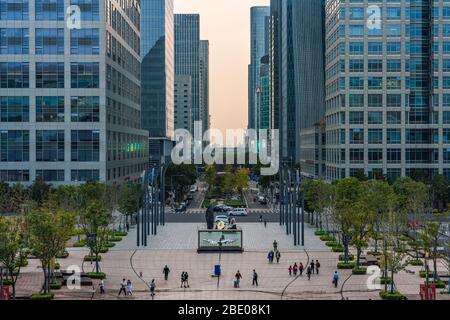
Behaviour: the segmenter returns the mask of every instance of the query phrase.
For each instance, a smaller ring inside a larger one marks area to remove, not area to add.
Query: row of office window
[[[30,181],[30,170],[0,170],[0,182],[26,182]],[[82,169],[80,170],[71,170],[71,182],[99,181],[99,170],[93,169]],[[41,177],[44,181],[49,182],[63,182],[65,178],[65,174],[64,170],[42,169],[38,169],[35,173],[36,178]]]
[[[399,128],[388,128],[384,130],[380,128],[372,128],[365,130],[362,128],[351,128],[350,127],[348,137],[345,129],[341,129],[340,143],[345,145],[348,140],[350,144],[362,144],[366,143],[371,144],[383,144],[383,132],[386,132],[386,144],[402,144],[402,130]],[[435,144],[439,143],[439,133],[438,129],[405,129],[405,144]],[[450,128],[444,128],[442,132],[441,142],[444,144],[450,144]],[[365,138],[367,132],[367,140]]]
[[[35,20],[42,21],[64,21],[66,12],[65,13],[64,0],[35,0]],[[29,0],[0,0],[0,20],[29,20]],[[70,0],[70,5],[75,5],[80,8],[81,18],[82,21],[99,21],[99,0]]]
[[[64,55],[64,28],[35,28],[35,54],[52,55]],[[28,28],[0,28],[0,55],[9,54],[17,54],[24,55],[30,53],[29,42],[30,35]],[[70,29],[70,54],[75,55],[99,55],[99,29],[94,28]]]
[[[0,62],[0,88],[30,88],[29,66],[29,62]],[[36,88],[65,88],[64,75],[64,62],[36,62],[36,75],[35,84]],[[70,64],[71,88],[99,88],[99,63],[95,62],[74,62]]]
[[[30,140],[29,130],[0,130],[0,161],[5,162],[29,162]],[[100,143],[99,139],[100,133],[96,130],[71,130],[71,161],[84,162],[99,161]],[[36,130],[36,161],[65,161],[64,154],[64,130]]]
[[[30,118],[30,101],[29,97],[21,96],[0,96],[0,122],[29,122]],[[73,122],[99,122],[100,105],[98,96],[70,96],[71,116],[70,120]],[[65,122],[65,114],[64,110],[65,98],[62,96],[36,96],[36,122]]]
[[[389,164],[400,164],[404,160],[407,164],[416,164],[439,163],[439,154],[438,149],[429,149],[425,148],[411,149],[404,149],[404,159],[402,155],[402,149],[386,149],[386,154],[383,153],[383,149],[379,148],[374,149],[368,149],[367,152],[363,149],[349,149],[349,163],[354,164],[364,164],[366,161],[370,164],[382,164],[384,161]],[[444,149],[442,154],[443,163],[450,163],[450,149]],[[340,159],[341,163],[346,163],[345,149],[341,149]]]

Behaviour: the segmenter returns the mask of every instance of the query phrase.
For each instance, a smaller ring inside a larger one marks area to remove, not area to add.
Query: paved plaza
[[[107,253],[102,255],[101,270],[107,274],[105,281],[106,294],[100,295],[97,287],[98,281],[94,279],[95,293],[92,287],[84,286],[77,290],[70,290],[64,287],[60,290],[54,291],[57,299],[150,299],[148,284],[154,278],[156,282],[157,290],[156,299],[206,300],[211,299],[246,300],[257,299],[328,299],[339,300],[343,298],[353,299],[379,299],[378,290],[370,290],[366,285],[369,275],[351,275],[351,270],[340,270],[340,282],[338,288],[334,288],[331,281],[338,261],[338,253],[331,252],[313,233],[314,229],[308,226],[305,236],[306,244],[305,248],[293,246],[292,237],[286,235],[284,229],[275,223],[268,224],[266,229],[263,224],[255,223],[241,224],[244,235],[244,253],[223,253],[221,257],[222,275],[219,279],[212,276],[214,266],[219,262],[219,253],[197,253],[197,230],[202,224],[188,223],[172,223],[158,229],[158,236],[149,237],[149,246],[145,248],[136,248],[135,229],[131,230],[130,234]],[[38,259],[29,259],[29,265],[23,269],[18,284],[18,296],[39,292],[43,279]],[[417,275],[421,267],[409,267],[409,272],[403,271],[396,275],[397,289],[411,299],[419,299],[419,284],[424,281]],[[88,262],[83,262],[83,256],[89,253],[87,248],[69,248],[70,257],[58,260],[63,270],[72,265],[78,266],[85,272],[93,271],[95,265]],[[321,261],[320,275],[313,274],[310,281],[305,274],[300,277],[289,276],[287,268],[295,262],[305,264],[312,259]],[[278,241],[281,254],[280,263],[269,264],[267,260],[267,251],[271,248],[274,238]],[[134,296],[117,296],[120,284],[123,278],[131,280],[134,286]],[[184,271],[188,272],[190,288],[180,288],[180,274]],[[240,289],[233,288],[233,277],[238,269],[243,276]],[[259,287],[252,286],[251,276],[253,268],[257,271],[259,278]],[[162,269],[167,264],[171,270],[168,281],[164,280]],[[438,295],[438,299],[449,299],[449,295]]]

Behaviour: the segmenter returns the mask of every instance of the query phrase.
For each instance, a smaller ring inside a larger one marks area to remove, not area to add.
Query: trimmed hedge
[[[54,290],[58,290],[61,289],[62,285],[63,284],[59,281],[53,281],[55,282],[51,282],[50,285],[50,289]]]
[[[332,247],[332,252],[344,252],[345,250],[344,246],[341,245],[339,246],[340,245]]]
[[[321,237],[320,235],[320,240],[325,241],[334,241],[335,243],[335,239],[330,235],[322,235]]]
[[[350,262],[346,263],[344,262],[340,262],[337,264],[337,268],[340,269],[351,269],[355,268],[355,264],[354,262]]]
[[[381,277],[380,278],[380,284],[390,284],[391,282],[391,278]]]
[[[94,262],[96,262],[97,261],[96,256],[91,256],[87,255],[85,256],[84,257],[84,261],[86,262],[90,262],[92,260]],[[102,259],[102,258],[99,254],[98,259],[99,263]]]
[[[109,243],[105,243],[104,246],[104,247],[109,248],[111,248],[115,246],[116,244],[112,242],[107,242]]]
[[[109,248],[105,247],[101,248],[100,247],[99,253],[107,253],[109,250]]]
[[[57,255],[56,258],[60,259],[64,259],[68,257],[69,256],[69,252],[66,250],[64,250],[64,251]]]
[[[426,278],[426,272],[425,270],[421,270],[420,272],[419,270],[419,276],[422,278]],[[434,277],[434,272],[432,271],[428,271],[428,276],[430,277]]]
[[[329,234],[326,232],[327,231],[322,230],[318,230],[313,233],[317,236],[325,236]]]
[[[348,260],[351,261],[353,261],[355,257],[354,255],[350,254],[348,256]],[[344,254],[340,254],[339,257],[339,261],[344,261],[345,256]]]
[[[123,239],[120,237],[110,237],[112,238],[108,238],[108,241],[115,242],[119,242]]]
[[[79,241],[74,243],[73,246],[74,247],[84,247],[86,245],[86,241],[83,239]]]
[[[380,292],[379,294],[381,298],[381,299],[386,300],[405,300],[405,298],[401,293],[397,292],[392,293],[388,292]]]
[[[409,263],[410,265],[415,266],[423,266],[423,264],[424,264],[422,260],[418,259],[412,259],[414,260],[410,260]],[[425,275],[425,272],[424,273]]]
[[[104,279],[106,278],[106,274],[103,272],[95,273],[97,272],[89,272],[85,274],[92,279],[100,279],[98,280]]]
[[[429,281],[429,285],[435,285],[436,288],[442,289],[446,287],[446,283],[442,280],[438,280],[436,281]],[[425,282],[424,283],[425,285]]]
[[[54,298],[54,294],[52,293],[48,294],[32,294],[30,298],[32,300],[52,300]]]
[[[352,274],[357,275],[365,275],[367,272],[367,268],[365,268],[361,267],[357,268],[356,267],[352,269]]]
[[[329,247],[334,247],[338,246],[338,243],[335,241],[329,241],[325,242],[325,245]]]
[[[128,235],[128,232],[124,231],[114,231],[114,236],[119,237],[123,237]]]

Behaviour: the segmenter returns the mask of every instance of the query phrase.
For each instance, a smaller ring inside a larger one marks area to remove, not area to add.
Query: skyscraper
[[[261,58],[267,54],[269,50],[269,23],[270,7],[266,6],[258,6],[250,8],[250,18],[251,22],[250,29],[250,63],[248,69],[249,74],[248,77],[248,128],[257,129],[258,120],[258,106],[259,82],[260,64]]]
[[[370,3],[329,0],[326,4],[326,124],[327,144],[326,177],[331,180],[352,176],[366,175],[370,177],[386,176],[391,180],[403,175],[415,178],[429,178],[439,173],[450,176],[450,94],[450,78],[447,74],[450,59],[449,4],[445,1],[424,0],[420,1],[370,1]]]
[[[175,42],[175,75],[187,75],[191,77],[192,85],[192,122],[199,121],[201,120],[200,115],[200,58],[199,54],[200,42],[200,16],[197,14],[175,14],[174,18]],[[194,128],[192,123],[191,131],[193,134]]]
[[[258,118],[258,128],[268,130],[272,128],[271,124],[270,109],[270,84],[269,61],[269,55],[265,55],[265,56],[261,58],[260,66],[259,81],[258,87],[260,88],[259,99],[258,103],[259,107]]]
[[[137,179],[146,166],[148,155],[148,134],[141,129],[140,88],[139,1],[128,1],[125,8],[112,1],[101,1],[71,0],[70,5],[82,7],[81,16],[74,20],[71,15],[66,16],[66,7],[70,2],[61,0],[0,0],[0,181],[28,183],[39,177],[53,184],[74,184],[89,180],[109,182],[120,182]],[[115,12],[115,18],[123,22],[120,27],[111,18],[111,12]],[[82,28],[74,27],[80,21]]]
[[[190,76],[186,75],[175,75],[175,89],[174,93],[175,117],[175,129],[185,129],[190,131],[192,127],[192,80]]]
[[[321,178],[324,170],[325,145],[325,90],[324,67],[324,2],[319,0],[292,1],[292,34],[295,93],[295,120],[296,162],[300,162],[301,171],[303,175],[313,178]]]
[[[208,130],[210,126],[209,117],[209,40],[200,40],[199,56],[200,60],[200,118],[202,122],[202,127],[203,131]]]
[[[142,127],[149,131],[150,145],[150,158],[152,162],[160,162],[162,155],[167,156],[172,145],[171,140],[173,136],[174,124],[174,34],[173,7],[173,0],[141,0],[141,56],[142,60],[141,77],[142,88],[141,92],[142,118]]]

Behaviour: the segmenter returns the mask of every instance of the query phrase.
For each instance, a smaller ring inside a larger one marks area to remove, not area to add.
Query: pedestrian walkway
[[[243,242],[244,250],[267,250],[271,248],[274,240],[277,240],[280,250],[306,249],[323,250],[328,249],[318,237],[314,236],[314,229],[305,224],[305,247],[297,246],[292,245],[294,240],[293,235],[286,235],[285,228],[277,223],[267,223],[266,227],[261,223],[243,223],[238,226],[243,230]],[[169,249],[177,250],[194,249],[198,249],[198,230],[204,227],[205,223],[166,223],[166,225],[158,227],[158,235],[148,237],[148,246],[141,248],[154,250]],[[114,247],[110,250],[123,250],[136,249],[136,228],[132,228],[126,237]]]

